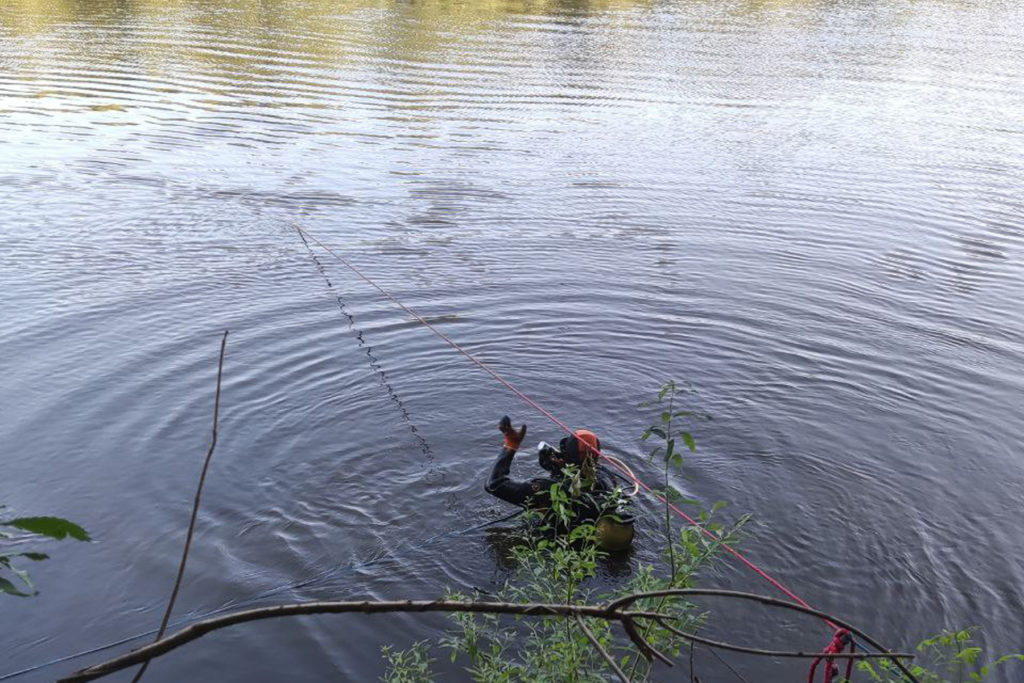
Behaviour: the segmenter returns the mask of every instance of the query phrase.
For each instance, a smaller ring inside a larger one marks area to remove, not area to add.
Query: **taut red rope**
[[[542,414],[568,434],[574,436],[574,430],[541,405],[513,385],[488,365],[466,350],[423,317],[407,306],[362,272],[350,262],[300,226],[294,224],[296,230],[310,239],[383,295],[480,368],[489,374],[527,404]],[[720,538],[678,507],[653,491],[651,487],[637,477],[627,468],[620,466],[615,460],[584,444],[624,474],[659,501],[666,504],[675,514],[701,530],[702,534],[719,543]],[[727,544],[721,543],[721,547],[788,597],[803,607],[812,608],[808,603],[741,553]],[[840,629],[834,624],[826,619],[827,624],[836,631]]]

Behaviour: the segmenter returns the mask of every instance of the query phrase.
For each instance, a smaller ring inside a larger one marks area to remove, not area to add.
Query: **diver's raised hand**
[[[507,415],[502,417],[499,423],[499,429],[504,436],[504,441],[503,446],[508,449],[514,451],[518,449],[526,435],[527,428],[524,423],[517,432],[513,427],[510,419]]]

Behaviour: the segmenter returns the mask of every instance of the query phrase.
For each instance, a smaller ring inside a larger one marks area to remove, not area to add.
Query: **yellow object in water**
[[[596,526],[598,538],[598,544],[603,550],[615,552],[629,549],[635,533],[632,522],[625,523],[617,521],[610,517],[602,517],[597,522]]]

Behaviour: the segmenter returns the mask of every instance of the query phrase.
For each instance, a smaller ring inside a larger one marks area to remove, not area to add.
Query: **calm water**
[[[744,545],[750,555],[810,600],[903,647],[941,626],[979,625],[994,649],[1023,647],[1024,360],[1024,8],[1012,0],[660,2],[436,2],[184,0],[3,0],[0,9],[0,419],[3,465],[0,500],[22,514],[63,514],[82,522],[98,542],[51,547],[54,559],[33,569],[43,593],[32,601],[2,600],[0,674],[155,627],[172,583],[196,477],[207,446],[219,333],[230,327],[221,432],[178,614],[213,608],[328,571],[313,583],[262,599],[435,596],[445,586],[491,590],[507,576],[495,531],[436,537],[508,511],[482,491],[503,412],[530,423],[532,438],[558,438],[554,428],[327,257],[329,288],[291,225],[303,224],[569,422],[590,427],[650,478],[639,438],[649,416],[639,407],[666,377],[690,381],[699,392],[692,402],[716,418],[698,431],[701,450],[678,485],[704,500],[729,500],[731,517],[750,511],[761,523]],[[371,679],[382,671],[376,648],[426,636],[441,619],[325,617],[257,624],[207,637],[152,666],[147,681]],[[827,635],[817,624],[721,607],[715,633],[768,645],[823,646]],[[757,681],[799,681],[805,666],[735,659]],[[757,577],[725,565],[705,583],[771,592]],[[21,678],[43,681],[103,656],[95,655]],[[730,680],[711,656],[697,657],[707,680]],[[644,534],[633,560],[650,558],[654,544]]]

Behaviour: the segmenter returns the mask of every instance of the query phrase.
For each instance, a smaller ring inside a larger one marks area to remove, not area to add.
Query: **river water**
[[[984,644],[1003,651],[1023,646],[1024,360],[1024,8],[1013,0],[657,1],[89,0],[3,0],[0,7],[0,432],[3,454],[0,500],[19,514],[61,514],[86,526],[96,543],[46,545],[54,558],[31,568],[42,593],[32,600],[3,599],[0,619],[2,674],[150,629],[157,624],[170,589],[210,428],[219,334],[230,328],[218,445],[176,616],[207,610],[319,575],[261,600],[433,597],[445,588],[493,590],[507,575],[497,530],[450,533],[509,512],[482,490],[504,412],[531,425],[530,439],[557,440],[557,429],[322,252],[325,280],[293,227],[301,224],[562,418],[593,429],[646,479],[655,476],[638,437],[652,415],[640,406],[669,377],[693,384],[689,404],[715,418],[697,427],[699,449],[675,484],[704,501],[728,500],[727,520],[749,511],[757,520],[742,548],[816,607],[834,611],[900,648],[943,626],[981,626]],[[147,680],[367,680],[381,674],[378,646],[426,637],[445,622],[415,617],[312,617],[264,622],[210,636],[153,664]],[[757,645],[824,646],[828,634],[816,623],[710,603],[719,618],[711,633]],[[806,665],[734,658],[730,662],[754,681],[799,681]],[[759,577],[726,562],[703,583],[773,593]],[[652,558],[657,512],[647,508],[633,562]],[[43,681],[103,657],[103,652],[21,677]],[[706,680],[732,680],[716,659],[700,652],[697,669]]]

